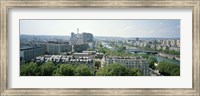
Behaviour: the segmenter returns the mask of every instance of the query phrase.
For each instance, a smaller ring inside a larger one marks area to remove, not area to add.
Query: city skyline
[[[180,20],[178,19],[164,19],[160,20],[20,20],[20,35],[54,35],[59,36],[61,35],[66,36],[70,36],[71,32],[77,33],[77,28],[79,28],[79,33],[87,32],[91,33],[95,36],[119,37],[129,38],[132,37],[136,37],[157,38],[180,38]]]
[[[76,21],[67,22],[55,20],[56,21],[33,21],[25,21],[19,22],[22,23],[22,32],[27,32],[34,35],[20,35],[20,76],[180,76],[180,50],[181,44],[180,39],[176,38],[176,39],[169,35],[175,35],[175,37],[179,37],[180,25],[180,21],[176,20],[110,20]],[[134,31],[135,29],[139,30],[142,37]],[[142,38],[146,36],[153,36],[154,38]],[[47,34],[45,35],[37,35],[38,30],[42,34]],[[105,37],[99,37],[97,36],[103,34]],[[138,38],[124,38],[127,37],[132,37],[134,36]],[[104,34],[103,32],[105,31],[111,31]],[[85,32],[80,30],[91,30]],[[151,34],[151,30],[156,31]],[[82,25],[77,27],[77,24],[81,24]],[[160,38],[163,36],[168,39]],[[172,31],[177,34],[171,34]],[[57,37],[56,35],[62,35]],[[67,32],[62,32],[64,30]],[[73,30],[71,32],[68,30]]]

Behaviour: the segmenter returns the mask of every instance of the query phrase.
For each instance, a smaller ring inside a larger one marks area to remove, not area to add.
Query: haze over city
[[[93,34],[95,36],[100,36],[121,37],[137,37],[158,38],[180,38],[180,20],[178,19],[172,19],[152,20],[132,20],[128,19],[130,20],[20,20],[20,34],[23,35],[55,35],[70,36],[71,32],[77,32],[77,27],[78,29],[79,27],[80,33],[85,32],[89,32]]]

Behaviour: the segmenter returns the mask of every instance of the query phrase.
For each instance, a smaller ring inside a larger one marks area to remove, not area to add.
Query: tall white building
[[[92,34],[90,33],[83,32],[82,34],[79,33],[79,29],[77,29],[77,34],[76,34],[73,32],[71,33],[70,42],[71,45],[77,45],[86,44],[90,43],[94,41],[94,38]]]

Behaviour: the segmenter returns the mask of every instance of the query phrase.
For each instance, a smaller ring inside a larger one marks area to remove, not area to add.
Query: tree
[[[104,46],[101,44],[99,44],[99,47],[102,48]]]
[[[80,65],[75,68],[74,74],[77,76],[91,76],[92,75],[92,71],[87,65],[83,64]]]
[[[180,70],[177,66],[176,68],[173,68],[170,73],[172,76],[180,76]]]
[[[140,54],[137,56],[142,56],[143,58],[148,59],[149,57],[149,55],[147,54]]]
[[[169,50],[164,50],[162,51],[168,54],[176,55],[180,55],[180,52],[179,51]]]
[[[117,49],[116,47],[117,52],[125,52],[126,51],[126,47],[124,46],[117,46]]]
[[[160,63],[159,61],[159,66],[158,64],[157,68],[159,71],[159,73],[163,74],[161,75],[172,76],[180,76],[180,66],[175,64],[172,64],[168,62],[161,61]]]
[[[20,75],[23,76],[36,76],[40,75],[40,69],[39,69],[37,64],[32,62],[26,64],[22,64],[20,67]]]
[[[98,70],[99,68],[100,66],[101,68],[101,62],[99,61],[95,61],[95,66]]]
[[[97,71],[96,75],[99,76],[137,76],[142,74],[140,70],[138,69],[131,69],[127,68],[123,65],[119,64],[110,64],[108,65],[107,65],[103,67],[102,67]]]
[[[87,51],[94,51],[94,49],[90,48],[88,48]]]
[[[55,71],[54,69],[53,75],[56,76],[73,76],[74,74],[74,66],[69,64],[59,64],[56,69]]]
[[[151,58],[150,56],[148,60],[149,66],[150,68],[154,70],[156,69],[156,68],[154,64],[158,61],[157,60],[156,58],[151,56]]]
[[[101,67],[99,71],[97,71],[96,75],[99,76],[124,76],[128,74],[127,70],[126,70],[125,66],[124,66],[120,64],[110,64],[108,65],[107,65],[103,67]]]
[[[109,50],[108,48],[99,48],[99,52],[102,53],[106,54]]]
[[[132,68],[132,72],[133,74],[131,75],[136,76],[142,76],[143,75],[141,70],[138,68]]]
[[[52,74],[55,68],[55,65],[51,62],[47,62],[45,63],[40,66],[41,74],[43,76],[52,76]]]

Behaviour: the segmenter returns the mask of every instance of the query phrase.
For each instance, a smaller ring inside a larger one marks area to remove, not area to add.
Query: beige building
[[[107,65],[108,64],[118,63],[123,65],[127,67],[128,68],[137,68],[141,69],[142,72],[144,76],[148,76],[149,74],[148,75],[149,71],[149,65],[147,60],[141,57],[132,57],[134,56],[130,57],[125,57],[114,56],[110,57],[104,57],[102,61],[103,61],[103,66]]]

